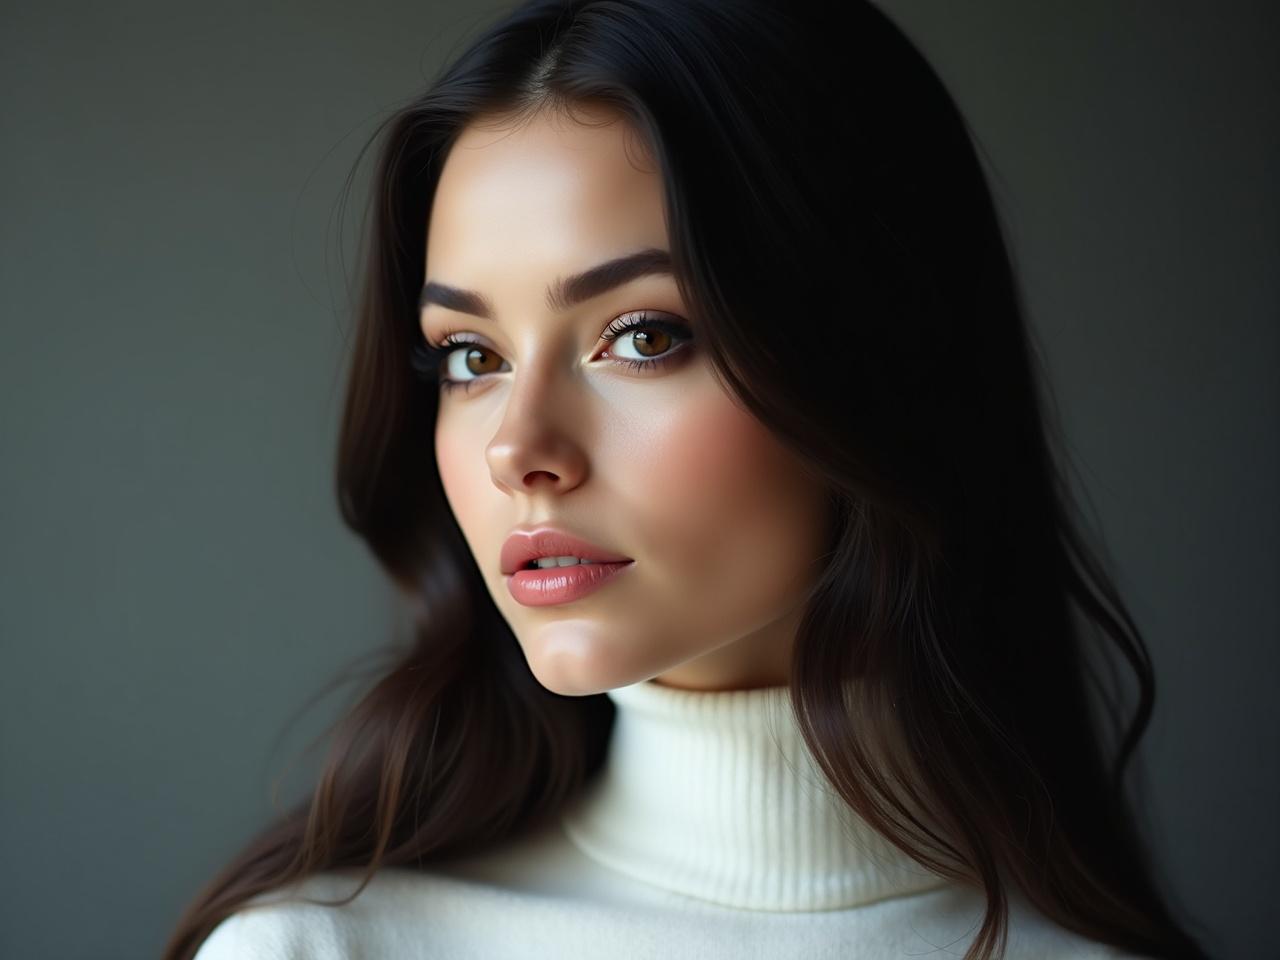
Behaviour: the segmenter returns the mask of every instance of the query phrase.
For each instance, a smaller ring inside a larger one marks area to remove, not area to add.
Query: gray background
[[[332,491],[332,463],[349,322],[348,275],[370,158],[358,174],[344,226],[337,217],[341,185],[373,125],[414,93],[495,5],[413,1],[374,4],[7,4],[0,13],[0,180],[4,193],[0,245],[0,850],[0,956],[16,958],[153,957],[185,901],[271,812],[270,782],[355,692],[330,694],[286,730],[286,722],[346,664],[404,626],[365,548],[340,525]],[[1151,827],[1168,882],[1221,957],[1270,954],[1277,839],[1277,730],[1272,700],[1277,673],[1277,511],[1278,211],[1277,18],[1272,3],[898,1],[886,4],[935,64],[968,115],[988,158],[1086,495],[1096,510],[1122,591],[1157,660],[1160,698],[1145,749]],[[284,778],[280,803],[298,796],[315,768],[313,754]]]

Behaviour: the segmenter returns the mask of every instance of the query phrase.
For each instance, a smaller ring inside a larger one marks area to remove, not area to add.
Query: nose
[[[579,485],[587,474],[587,459],[579,432],[587,425],[581,393],[561,371],[551,369],[548,363],[527,367],[515,376],[499,428],[487,445],[485,453],[494,485],[508,494],[537,492],[563,494]]]

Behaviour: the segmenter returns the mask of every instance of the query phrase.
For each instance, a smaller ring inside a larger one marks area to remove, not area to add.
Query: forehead
[[[445,160],[427,223],[427,275],[460,282],[480,266],[499,262],[546,263],[551,268],[599,260],[645,246],[668,247],[661,179],[641,136],[623,116],[600,109],[576,108],[577,119],[547,110],[521,121],[482,120],[463,129]]]

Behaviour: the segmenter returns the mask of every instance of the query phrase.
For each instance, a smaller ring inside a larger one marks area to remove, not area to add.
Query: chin
[[[563,696],[583,697],[598,694],[645,678],[632,675],[645,668],[635,663],[614,627],[594,619],[564,619],[533,625],[522,624],[526,629],[514,631],[527,665],[535,680],[548,691]]]
[[[559,663],[527,658],[530,669],[537,682],[548,691],[563,696],[582,697],[605,693],[609,690],[648,679],[647,675],[619,675],[614,671],[595,671],[580,662],[568,662],[563,660]]]
[[[601,686],[597,684],[584,684],[580,682],[570,680],[557,672],[546,678],[534,670],[535,678],[541,686],[550,692],[561,696],[582,697],[602,693],[611,688],[611,685]]]

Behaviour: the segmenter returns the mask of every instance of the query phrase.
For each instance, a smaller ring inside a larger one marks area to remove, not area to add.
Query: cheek
[[[755,590],[774,597],[805,571],[823,548],[827,510],[824,490],[801,470],[799,462],[767,429],[718,390],[699,402],[685,405],[663,436],[652,438],[642,469],[648,498],[637,514],[649,523],[644,540],[678,583],[672,587],[687,590],[691,587],[727,598]]]
[[[474,528],[476,520],[491,512],[493,494],[497,492],[490,479],[483,447],[476,442],[476,432],[457,422],[459,418],[451,418],[438,425],[435,434],[435,455],[442,486],[449,505],[464,535],[474,552],[478,545],[473,541],[478,531]]]

